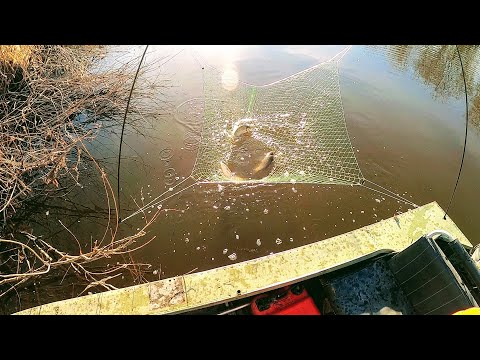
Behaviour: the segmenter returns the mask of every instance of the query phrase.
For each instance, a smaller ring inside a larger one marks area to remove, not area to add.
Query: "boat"
[[[190,314],[245,315],[423,315],[480,314],[480,289],[480,269],[460,242],[444,230],[437,230],[419,238],[403,251],[379,255],[342,269],[256,296],[198,310]]]
[[[404,213],[338,236],[274,254],[214,269],[193,273],[120,289],[75,298],[42,305],[16,313],[33,315],[44,314],[171,314],[194,315],[441,315],[480,313],[480,261],[475,248],[450,218],[444,219],[443,210],[435,201]]]

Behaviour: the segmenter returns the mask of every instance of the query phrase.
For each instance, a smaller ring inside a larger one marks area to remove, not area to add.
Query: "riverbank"
[[[85,144],[96,137],[101,129],[107,124],[117,125],[122,123],[134,73],[139,64],[136,58],[119,66],[92,71],[92,67],[106,54],[106,46],[17,46],[0,46],[0,222],[0,298],[20,285],[27,286],[30,281],[48,276],[60,276],[70,269],[86,281],[86,286],[93,283],[109,288],[105,281],[115,275],[115,269],[122,270],[129,267],[121,265],[110,267],[106,276],[103,270],[90,271],[87,265],[112,256],[119,251],[128,252],[128,246],[145,232],[139,231],[122,238],[116,238],[118,215],[114,190],[103,168],[90,153]],[[98,216],[105,219],[105,233],[98,239],[80,239],[66,226],[60,222],[69,234],[62,243],[52,243],[40,233],[33,233],[24,216],[34,202],[43,202],[50,197],[61,197],[80,186],[84,176],[97,177],[104,187],[108,211]],[[139,97],[144,103],[134,101],[130,104],[129,121],[133,121],[145,111],[148,97],[156,89],[152,88],[143,93],[140,86]]]

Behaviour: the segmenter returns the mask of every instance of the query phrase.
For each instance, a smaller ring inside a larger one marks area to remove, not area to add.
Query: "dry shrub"
[[[0,69],[4,90],[0,92],[0,210],[5,221],[29,194],[40,190],[46,184],[58,185],[57,178],[60,170],[72,170],[77,173],[76,162],[68,161],[70,155],[79,142],[86,138],[95,136],[100,120],[110,119],[120,121],[123,116],[135,68],[138,64],[138,58],[114,70],[95,73],[88,71],[95,59],[102,54],[104,48],[96,46],[2,46],[0,52]],[[131,114],[136,112],[135,106],[131,106]]]
[[[28,280],[50,273],[53,269],[63,271],[71,269],[93,286],[100,286],[106,289],[113,287],[106,282],[117,276],[124,269],[141,274],[140,268],[149,266],[131,261],[93,272],[85,265],[114,256],[124,256],[145,245],[136,244],[137,240],[146,235],[145,229],[155,218],[158,213],[139,231],[122,239],[117,236],[118,220],[118,209],[116,199],[107,175],[85,147],[84,140],[94,138],[103,123],[118,124],[122,122],[134,75],[139,63],[140,56],[114,68],[90,71],[97,59],[105,54],[105,46],[0,46],[0,212],[6,225],[10,217],[30,198],[59,186],[59,177],[69,174],[78,181],[79,173],[78,164],[85,159],[94,164],[97,173],[103,182],[108,210],[107,224],[103,236],[94,241],[90,249],[86,252],[79,246],[78,253],[72,254],[59,250],[39,237],[27,232],[22,238],[15,238],[13,234],[4,233],[0,238],[0,298]],[[156,84],[144,80],[135,85],[136,100],[130,103],[128,117],[131,126],[138,119],[152,118],[153,113],[157,114],[159,107],[155,96],[158,89]],[[142,66],[142,72],[149,72],[156,64]],[[72,237],[80,244],[76,236],[66,228]]]

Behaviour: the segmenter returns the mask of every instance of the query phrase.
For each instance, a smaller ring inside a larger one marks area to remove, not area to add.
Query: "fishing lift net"
[[[255,155],[261,157],[269,149],[275,154],[271,172],[264,178],[244,181],[275,183],[295,182],[325,184],[359,184],[363,177],[352,148],[346,127],[339,85],[337,61],[330,61],[318,65],[284,79],[265,86],[257,86],[241,83],[233,90],[227,90],[222,84],[222,73],[214,68],[205,68],[205,105],[202,138],[192,176],[196,180],[202,182],[229,182],[234,181],[224,175],[220,166],[220,162],[228,163],[236,146],[231,144],[231,135],[237,123],[247,118],[255,142],[243,148],[245,157]]]
[[[365,181],[355,156],[347,130],[339,84],[338,61],[349,51],[349,46],[330,60],[270,84],[261,86],[251,85],[226,78],[225,73],[214,67],[204,66],[204,89],[202,131],[196,159],[191,175],[125,219],[139,213],[145,208],[154,206],[198,183],[303,183],[320,184],[363,185]],[[228,166],[234,160],[238,163],[252,161],[260,162],[269,151],[273,152],[273,160],[264,176],[258,179],[231,177],[222,170],[221,162]],[[239,147],[231,139],[237,125],[247,123],[251,131],[249,138]],[[189,186],[177,187],[188,180],[193,181]],[[181,104],[176,111],[182,111],[181,106],[188,106],[188,101]]]

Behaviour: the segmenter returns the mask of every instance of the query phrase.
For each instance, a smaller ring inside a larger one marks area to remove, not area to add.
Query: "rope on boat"
[[[382,186],[371,181],[366,179],[363,180],[366,182],[368,182],[384,190],[385,191],[378,190],[365,185],[364,183],[360,184],[360,186],[362,186],[370,190],[381,194],[392,198],[398,201],[401,201],[414,207],[415,208],[419,207],[418,205],[411,201],[405,198],[400,195],[393,192],[383,187]]]

